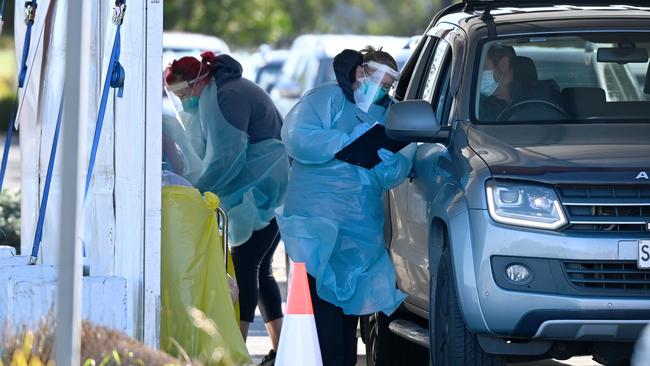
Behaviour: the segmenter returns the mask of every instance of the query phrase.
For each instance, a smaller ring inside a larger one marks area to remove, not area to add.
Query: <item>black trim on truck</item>
[[[606,320],[610,321],[639,320],[646,320],[650,321],[650,310],[570,310],[536,310],[528,313],[523,316],[518,323],[510,336],[514,337],[531,338],[536,334],[542,324],[547,321],[556,320]]]

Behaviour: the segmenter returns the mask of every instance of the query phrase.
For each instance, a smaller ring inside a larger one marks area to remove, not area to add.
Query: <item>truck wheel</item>
[[[459,307],[453,275],[449,250],[445,249],[440,259],[440,264],[438,268],[438,276],[434,291],[430,292],[431,296],[435,296],[435,309],[430,309],[430,314],[435,317],[435,329],[429,330],[432,334],[431,341],[431,353],[432,363],[437,366],[504,366],[504,361],[498,356],[484,352],[480,346],[477,337],[466,326]]]
[[[376,313],[367,316],[366,328],[367,333],[365,338],[366,344],[366,362],[367,366],[391,366],[414,365],[421,365],[423,360],[424,349],[396,335],[389,330],[389,324],[394,318],[394,316],[389,317],[382,313]]]
[[[388,366],[397,365],[395,362],[395,349],[394,342],[397,341],[397,336],[393,334],[388,328],[390,320],[384,313],[376,313],[368,316],[367,327],[366,358],[367,366]]]

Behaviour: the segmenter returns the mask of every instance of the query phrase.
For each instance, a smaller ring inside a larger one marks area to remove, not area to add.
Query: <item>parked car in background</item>
[[[401,73],[401,71],[410,57],[416,47],[418,43],[422,36],[411,36],[408,40],[402,49],[397,52],[394,56],[398,65],[398,69]]]
[[[303,94],[307,91],[326,82],[336,80],[332,64],[334,57],[344,49],[354,49],[359,50],[368,45],[380,47],[394,56],[398,54],[409,41],[409,38],[402,37],[382,36],[350,35],[301,35],[293,43],[276,87],[271,92],[271,96],[281,114],[285,116]]]
[[[389,137],[419,143],[410,178],[390,191],[387,210],[389,252],[395,267],[398,287],[408,296],[402,307],[389,318],[380,313],[362,319],[362,335],[367,345],[368,365],[498,366],[510,361],[591,355],[605,365],[627,365],[635,341],[650,321],[650,103],[650,9],[644,1],[622,0],[614,6],[600,0],[533,1],[525,0],[466,0],[437,14],[402,72],[394,97],[400,101],[389,108],[386,128]],[[491,49],[501,53],[497,68],[511,67],[510,102],[494,96],[494,82],[502,80],[486,57]],[[409,350],[415,343],[429,349],[429,356]],[[497,101],[501,108],[488,110]]]
[[[218,54],[230,53],[230,47],[220,38],[203,34],[180,32],[167,31],[163,33],[163,70],[175,59],[186,56],[193,56],[199,58],[202,51],[212,51]]]
[[[281,50],[268,50],[260,53],[261,62],[257,67],[254,81],[269,93],[270,93],[277,83],[281,75],[283,66],[289,54],[289,50],[279,49]]]

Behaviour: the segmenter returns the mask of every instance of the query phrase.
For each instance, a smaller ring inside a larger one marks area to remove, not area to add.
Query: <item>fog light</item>
[[[506,272],[507,276],[512,282],[520,284],[526,283],[530,279],[531,275],[530,271],[524,265],[518,264],[514,264],[507,267]]]

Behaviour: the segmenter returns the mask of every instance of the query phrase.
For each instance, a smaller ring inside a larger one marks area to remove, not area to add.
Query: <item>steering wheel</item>
[[[531,99],[518,102],[506,108],[497,116],[496,121],[506,121],[518,113],[526,112],[525,109],[529,109],[528,114],[532,111],[534,111],[536,115],[540,110],[549,112],[560,116],[552,116],[547,119],[552,119],[557,118],[566,119],[569,117],[562,108],[548,101],[536,99]]]

